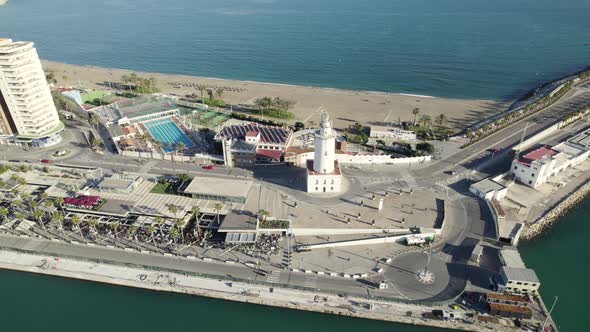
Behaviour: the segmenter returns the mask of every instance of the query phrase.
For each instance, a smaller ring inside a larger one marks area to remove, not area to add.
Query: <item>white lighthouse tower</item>
[[[331,126],[329,116],[326,112],[322,112],[322,117],[320,127],[315,134],[315,140],[314,163],[313,168],[315,172],[325,174],[334,172],[335,150],[335,139],[336,137]]]
[[[314,159],[309,161],[307,166],[308,170],[307,175],[307,192],[314,193],[336,193],[342,191],[342,176],[335,155],[336,136],[332,127],[329,116],[326,112],[322,112],[320,127],[315,134],[314,145],[315,143]]]

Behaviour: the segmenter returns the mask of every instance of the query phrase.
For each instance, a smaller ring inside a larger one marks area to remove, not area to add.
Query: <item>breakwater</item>
[[[547,212],[545,213],[532,224],[528,225],[523,231],[520,239],[526,240],[530,240],[543,233],[546,229],[550,227],[571,209],[583,200],[590,195],[590,182],[588,181],[582,184],[570,194],[563,197],[563,199]]]

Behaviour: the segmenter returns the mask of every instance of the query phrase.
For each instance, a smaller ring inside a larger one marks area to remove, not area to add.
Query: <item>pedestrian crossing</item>
[[[280,280],[280,274],[281,272],[277,270],[273,270],[272,273],[267,276],[267,282],[274,283],[278,283]]]

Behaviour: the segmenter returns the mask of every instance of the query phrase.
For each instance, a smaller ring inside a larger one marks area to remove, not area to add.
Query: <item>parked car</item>
[[[212,170],[214,168],[213,165],[205,165],[203,166],[202,167],[202,168],[208,170]]]
[[[51,160],[47,159],[41,159],[40,162],[44,164],[51,164]]]

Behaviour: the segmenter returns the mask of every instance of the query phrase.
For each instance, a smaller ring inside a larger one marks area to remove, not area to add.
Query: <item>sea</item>
[[[461,0],[162,0],[10,0],[0,10],[0,37],[34,41],[41,58],[62,62],[156,72],[347,89],[428,95],[441,97],[512,100],[542,83],[583,68],[590,64],[590,0],[503,0],[485,1]],[[193,330],[290,331],[440,331],[435,329],[334,316],[135,289],[0,270],[0,327],[2,331],[189,331]],[[562,331],[585,331],[584,299],[590,294],[590,285],[584,280],[590,271],[586,241],[590,236],[590,200],[578,206],[540,238],[521,244],[520,249],[527,265],[537,271],[542,283],[541,292],[548,306],[559,296],[554,316]]]
[[[42,58],[70,63],[169,73],[348,89],[407,93],[445,97],[512,100],[540,83],[583,68],[590,63],[590,0],[499,0],[489,1],[467,0],[120,0],[9,0],[6,6],[0,6],[0,36],[34,41]]]

